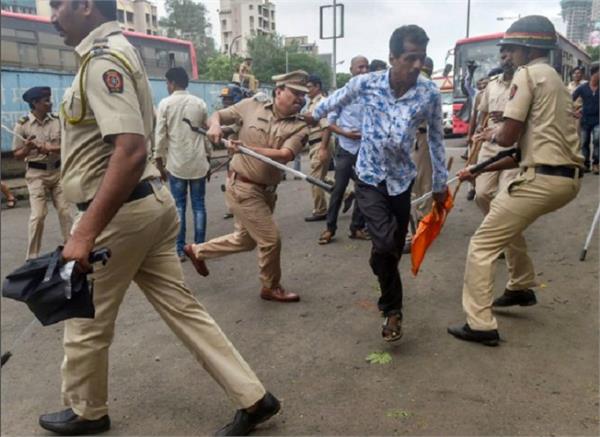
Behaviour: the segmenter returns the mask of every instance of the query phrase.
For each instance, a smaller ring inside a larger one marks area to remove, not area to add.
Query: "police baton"
[[[515,155],[519,150],[512,148],[500,152],[496,155],[474,166],[469,168],[470,172],[474,174],[478,173],[482,171],[488,166],[498,161],[507,157]],[[432,196],[434,191],[431,191],[427,193],[412,201],[411,205],[417,204]],[[458,176],[456,176],[447,181],[447,184],[453,183],[455,181],[459,179]]]
[[[280,170],[293,174],[293,175],[330,193],[333,191],[333,186],[303,173],[258,153],[240,144],[238,148],[241,153],[254,158],[279,169]],[[199,134],[206,136],[207,132],[205,129],[193,126],[188,118],[183,118],[183,122],[189,125],[191,130]],[[223,145],[227,146],[228,141],[222,139],[221,141]]]

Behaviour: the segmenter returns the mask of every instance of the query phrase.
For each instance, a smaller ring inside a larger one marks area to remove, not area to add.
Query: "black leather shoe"
[[[447,328],[448,333],[461,340],[481,343],[488,346],[497,346],[499,342],[499,335],[497,330],[482,331],[478,330],[474,330],[469,327],[467,323],[462,326],[452,326]]]
[[[313,214],[313,215],[306,217],[303,219],[307,222],[311,222],[322,221],[326,220],[327,216],[327,214]]]
[[[96,420],[88,420],[79,416],[70,408],[59,412],[41,415],[39,418],[39,425],[43,428],[60,435],[69,435],[67,436],[77,435],[98,434],[109,430],[111,425],[110,418],[106,415]]]
[[[521,306],[528,306],[535,305],[537,301],[534,291],[530,289],[525,290],[505,290],[504,294],[500,297],[494,300],[493,307],[505,307],[518,305]]]
[[[235,415],[233,421],[216,432],[215,436],[244,436],[249,434],[259,424],[266,421],[279,412],[281,405],[278,399],[274,397],[271,393],[267,392],[263,398],[258,402],[258,408],[253,413],[249,413],[245,410],[238,410]]]

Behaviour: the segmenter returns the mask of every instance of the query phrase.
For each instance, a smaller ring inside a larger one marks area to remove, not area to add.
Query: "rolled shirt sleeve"
[[[428,120],[428,141],[433,171],[432,178],[432,188],[433,192],[441,192],[445,191],[448,174],[446,167],[445,150],[443,142],[443,119],[441,95],[439,91],[435,90],[432,97]]]
[[[86,87],[87,101],[94,115],[103,139],[115,135],[128,133],[145,136],[144,122],[134,82],[128,72],[115,62],[102,58],[96,58],[90,62],[86,78]]]
[[[504,117],[516,120],[521,122],[525,121],[529,112],[533,99],[533,95],[529,86],[528,79],[528,72],[526,68],[520,68],[515,74],[511,86],[509,94],[509,99],[504,110]]]
[[[236,104],[218,111],[219,116],[221,125],[230,125],[234,124],[240,126],[243,117],[243,113],[251,106],[251,100],[242,100]]]
[[[302,127],[299,131],[295,133],[285,140],[282,146],[282,148],[290,149],[293,153],[295,158],[301,151],[308,139],[309,129],[306,127]]]

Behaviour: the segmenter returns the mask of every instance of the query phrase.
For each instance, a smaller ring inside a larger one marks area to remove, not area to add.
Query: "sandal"
[[[11,209],[15,207],[17,202],[16,198],[12,197],[14,198],[8,199],[6,201],[7,208]]]
[[[325,230],[320,236],[318,242],[318,244],[323,245],[331,243],[334,237],[334,233],[329,230]]]
[[[397,317],[397,323],[395,327],[389,326],[389,322],[390,316],[385,317],[382,327],[382,336],[385,342],[393,342],[398,340],[402,337],[403,333],[402,328],[402,319]]]

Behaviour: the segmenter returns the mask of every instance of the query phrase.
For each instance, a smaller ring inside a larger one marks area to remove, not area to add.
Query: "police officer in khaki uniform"
[[[31,211],[29,223],[28,243],[26,259],[36,258],[39,254],[41,245],[45,218],[48,212],[46,195],[50,194],[54,206],[57,211],[62,234],[65,242],[69,234],[72,224],[72,219],[69,207],[64,197],[60,179],[60,144],[61,136],[59,118],[52,113],[51,91],[50,87],[35,87],[30,89],[23,94],[23,100],[29,104],[31,112],[20,119],[15,127],[15,133],[13,147],[15,158],[25,160],[27,169],[25,177],[29,193]]]
[[[52,22],[70,47],[74,45],[80,67],[71,87],[65,94],[61,109],[63,177],[65,195],[79,210],[74,229],[63,250],[65,260],[76,260],[84,269],[89,268],[88,257],[93,248],[106,247],[112,251],[112,257],[106,266],[96,266],[93,272],[95,319],[73,319],[65,321],[62,397],[68,409],[40,417],[39,424],[46,429],[62,435],[79,435],[103,432],[111,428],[108,413],[108,355],[119,307],[130,284],[134,281],[167,324],[240,409],[233,422],[220,431],[223,435],[245,435],[257,424],[279,411],[279,401],[267,392],[250,368],[210,316],[185,285],[181,266],[175,250],[179,221],[173,198],[160,180],[158,172],[149,159],[153,122],[153,110],[150,86],[139,54],[123,35],[116,18],[116,0],[79,1],[52,0]],[[80,88],[81,77],[85,77],[85,89]]]
[[[535,293],[529,288],[536,285],[532,262],[525,252],[520,254],[519,271],[509,271],[511,281],[519,283],[520,289],[507,289],[500,298],[493,301],[494,263],[498,256],[517,239],[522,239],[522,232],[539,217],[562,207],[575,198],[580,188],[583,160],[580,154],[571,98],[559,75],[549,63],[547,57],[556,44],[556,34],[553,24],[544,16],[528,16],[518,20],[508,29],[500,43],[513,66],[520,67],[515,73],[503,115],[504,121],[501,125],[488,128],[476,137],[506,147],[512,147],[517,140],[520,153],[520,174],[500,191],[491,203],[489,212],[470,241],[463,286],[463,308],[467,315],[467,324],[449,327],[448,332],[461,340],[472,341],[494,346],[499,342],[496,320],[492,313],[492,307],[524,306],[536,304]],[[517,165],[511,157],[489,167],[488,172]],[[525,272],[526,276],[515,278],[518,274]]]
[[[250,250],[258,246],[260,277],[262,284],[261,299],[283,302],[296,302],[300,299],[297,294],[287,291],[281,285],[281,267],[280,263],[281,237],[273,216],[277,196],[276,189],[282,178],[282,172],[276,168],[254,158],[237,152],[235,141],[231,141],[228,148],[235,153],[230,164],[231,175],[226,191],[227,202],[234,215],[235,225],[234,232],[198,245],[187,245],[184,249],[199,273],[205,277],[208,273],[204,260]],[[261,96],[246,99],[228,108],[215,112],[208,120],[210,140],[217,145],[223,137],[222,124],[227,125],[234,123],[240,126],[239,141],[259,153],[282,163],[290,162],[301,150],[308,137],[308,127],[296,117],[304,104],[304,97],[308,90],[306,86],[308,74],[299,70],[272,77],[276,85],[273,102]]]
[[[331,148],[330,145],[331,133],[328,128],[328,123],[326,118],[320,120],[318,125],[310,128],[308,140],[309,154],[309,158],[311,171],[310,175],[316,179],[320,180],[324,180],[328,172],[331,156],[330,152]],[[311,190],[313,201],[313,207],[312,214],[304,219],[307,222],[322,221],[326,219],[328,206],[326,196],[324,190],[318,187],[313,185]],[[319,102],[324,98],[322,91],[322,81],[318,76],[312,75],[308,77],[307,86],[309,100],[305,111],[311,113]],[[321,153],[323,149],[328,153]]]

